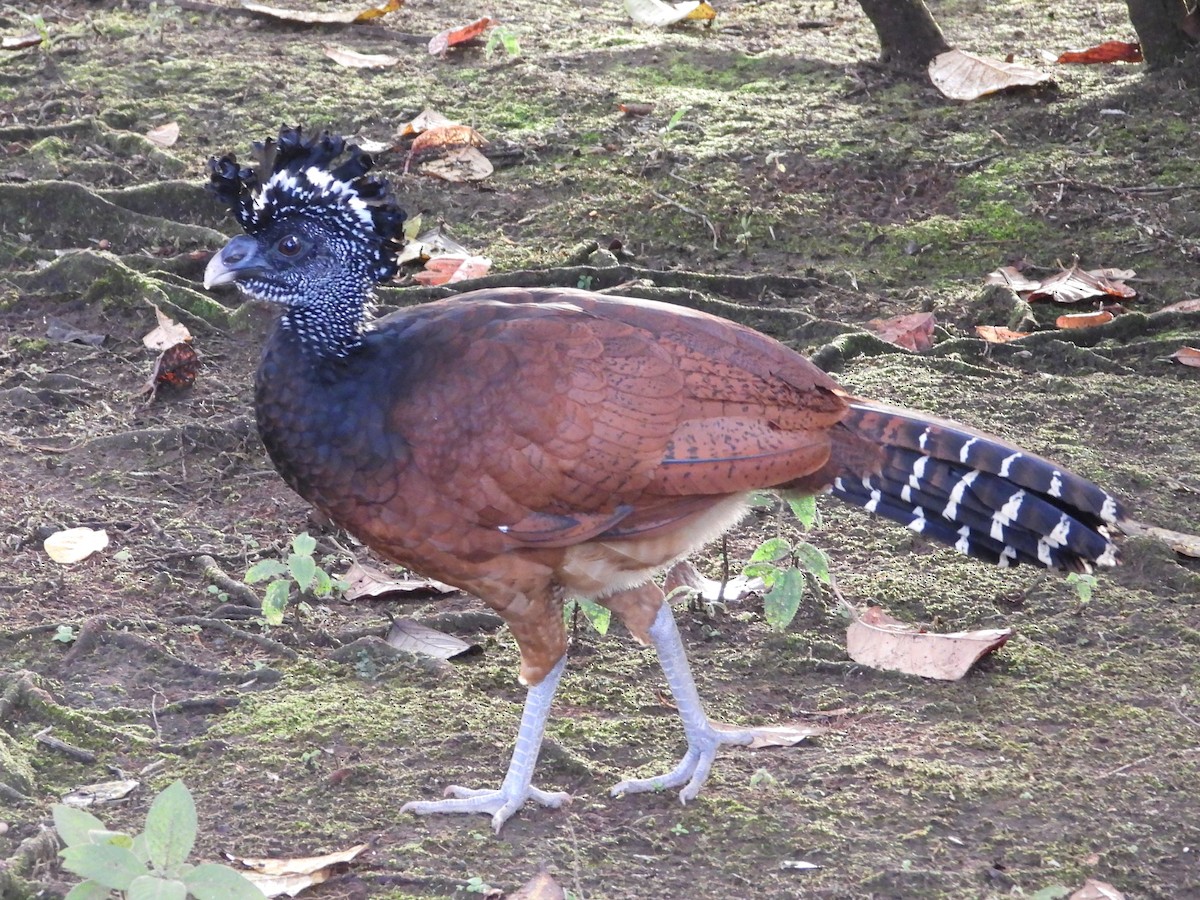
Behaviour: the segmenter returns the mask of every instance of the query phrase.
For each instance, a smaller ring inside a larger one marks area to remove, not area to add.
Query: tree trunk
[[[1174,65],[1196,48],[1196,40],[1200,35],[1196,21],[1189,13],[1187,0],[1126,0],[1131,21],[1140,41],[1145,61],[1149,69],[1160,69]]]
[[[933,58],[951,48],[923,0],[859,0],[860,5],[874,26],[881,44],[880,61],[884,64],[911,71],[923,70]],[[1167,0],[1147,0],[1147,2],[1167,2]]]

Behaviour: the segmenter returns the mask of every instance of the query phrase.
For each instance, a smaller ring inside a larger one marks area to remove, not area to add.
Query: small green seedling
[[[77,634],[74,627],[66,624],[57,625],[55,633],[52,640],[66,644],[71,644],[76,640]]]
[[[827,585],[831,583],[828,559],[824,552],[808,542],[800,541],[793,544],[781,536],[766,540],[755,550],[743,572],[748,577],[760,577],[769,591],[764,597],[764,614],[769,625],[778,630],[786,629],[797,614],[808,580]],[[803,527],[808,530],[820,523],[814,497],[788,498],[789,506]]]
[[[1071,572],[1066,577],[1067,584],[1072,585],[1076,593],[1080,606],[1086,605],[1092,598],[1094,590],[1097,584],[1097,579],[1094,575]]]
[[[197,816],[192,796],[182,782],[177,780],[155,798],[147,815],[145,832],[135,836],[108,830],[97,817],[81,809],[60,804],[53,807],[54,825],[67,847],[60,852],[65,869],[86,879],[71,889],[64,900],[108,900],[114,890],[125,900],[246,900],[262,900],[264,893],[234,869],[217,863],[187,864],[197,833]]]
[[[490,59],[497,49],[502,49],[509,58],[516,58],[522,54],[517,36],[512,30],[502,26],[492,28],[484,48],[485,58]]]
[[[480,876],[472,876],[467,881],[463,889],[469,893],[486,894],[492,891],[493,887],[489,884]]]
[[[606,634],[611,622],[611,611],[607,608],[592,600],[586,599],[571,599],[564,604],[564,621],[569,623],[576,610],[582,613],[592,627],[602,636]]]
[[[300,593],[311,592],[316,598],[327,598],[337,591],[344,591],[349,587],[344,581],[334,579],[316,563],[312,553],[316,547],[316,540],[306,533],[293,537],[291,550],[286,563],[273,559],[264,559],[252,566],[243,578],[247,585],[274,578],[267,587],[262,607],[262,614],[268,624],[277,626],[283,622],[283,614],[290,596],[291,582],[295,583]]]

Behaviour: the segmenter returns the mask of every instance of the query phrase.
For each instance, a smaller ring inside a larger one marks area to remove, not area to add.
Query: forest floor
[[[1181,346],[1200,344],[1200,313],[1158,312],[1200,294],[1200,185],[1195,165],[1200,107],[1196,93],[1138,66],[1049,66],[1055,86],[961,104],[877,66],[875,34],[853,2],[724,2],[715,27],[634,28],[618,1],[513,0],[492,11],[463,0],[411,4],[376,21],[347,26],[291,24],[238,11],[231,2],[68,1],[40,9],[49,44],[0,56],[0,784],[0,860],[14,859],[27,886],[62,892],[73,876],[17,853],[69,790],[121,776],[141,783],[130,799],[93,810],[114,828],[137,829],[155,793],[182,777],[200,809],[198,857],[312,855],[367,842],[369,850],[311,897],[462,897],[516,890],[544,864],[574,898],[744,897],[895,898],[1062,897],[1094,877],[1138,898],[1200,898],[1200,564],[1149,538],[1123,540],[1124,566],[1102,574],[1088,603],[1065,580],[1029,569],[994,570],[826,499],[808,539],[826,551],[845,599],[945,631],[1012,626],[1016,637],[960,682],[938,682],[855,666],[845,654],[845,621],[830,595],[811,593],[786,632],[767,627],[760,598],[677,611],[705,699],[717,719],[748,724],[800,719],[828,730],[800,748],[723,752],[703,793],[686,807],[671,793],[611,799],[607,788],[625,776],[663,771],[682,749],[682,738],[653,657],[617,629],[605,637],[579,626],[547,735],[538,784],[576,796],[564,810],[524,809],[495,837],[486,818],[401,816],[403,801],[438,797],[444,784],[498,782],[524,697],[508,632],[436,617],[484,652],[439,668],[341,650],[356,637],[385,634],[390,614],[427,618],[478,607],[478,600],[310,600],[270,628],[212,579],[213,564],[235,579],[306,531],[318,538],[318,561],[335,574],[372,555],[317,521],[274,472],[253,429],[251,381],[270,313],[199,285],[205,261],[237,227],[203,189],[206,160],[298,122],[385,144],[426,106],[477,128],[491,143],[497,171],[482,184],[452,184],[404,170],[404,153],[383,154],[381,164],[406,206],[494,263],[493,280],[607,288],[721,310],[821,358],[856,393],[955,417],[1063,461],[1124,499],[1139,522],[1200,532],[1200,372],[1170,359]],[[1122,3],[1057,4],[968,1],[935,5],[950,41],[967,50],[1023,60],[1133,35]],[[1019,305],[984,279],[1005,264],[1042,278],[1077,259],[1084,268],[1136,269],[1137,296],[1109,326],[1057,332],[1055,316],[1097,306],[1034,303],[1038,334],[1012,345],[985,345],[973,327],[1007,324]],[[157,306],[190,327],[202,364],[194,387],[148,400],[141,391],[157,355],[141,345]],[[520,56],[478,45],[431,57],[426,38],[489,12],[519,41]],[[861,335],[868,320],[922,310],[937,315],[936,347],[916,354]],[[42,547],[47,534],[75,525],[106,529],[109,547],[72,566],[52,562]],[[759,509],[728,540],[728,565],[736,572],[762,537],[797,527]],[[399,57],[390,69],[346,69],[324,55],[325,44]],[[440,292],[401,284],[380,292],[383,306],[404,306]],[[36,31],[36,22],[10,5],[0,12],[3,35]],[[95,756],[86,763],[38,742],[44,729]],[[180,139],[160,149],[142,135],[175,121]],[[589,243],[630,254],[627,267],[605,267]],[[625,116],[619,103],[654,104],[648,116]],[[718,546],[700,564],[714,574],[726,563]]]

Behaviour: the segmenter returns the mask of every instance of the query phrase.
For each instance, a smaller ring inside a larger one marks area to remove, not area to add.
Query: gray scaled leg
[[[557,809],[572,799],[568,793],[542,791],[531,784],[555,690],[565,667],[565,654],[541,682],[529,688],[508,770],[500,789],[474,789],[451,785],[446,788],[445,795],[453,799],[437,801],[417,801],[406,803],[400,811],[424,815],[435,813],[482,813],[491,815],[494,830],[498,833],[505,822],[521,808],[527,799]]]
[[[655,777],[622,781],[612,789],[612,796],[682,787],[680,798],[683,804],[695,798],[709,775],[718,747],[723,744],[750,745],[755,737],[755,730],[728,730],[715,728],[705,713],[691,673],[685,650],[669,604],[663,602],[649,632],[681,719],[687,741],[687,751],[678,766],[668,773]]]

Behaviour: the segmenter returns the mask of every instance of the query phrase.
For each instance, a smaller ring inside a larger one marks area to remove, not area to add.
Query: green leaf
[[[90,832],[95,831],[103,831],[106,827],[103,822],[93,815],[81,809],[57,803],[53,808],[53,821],[59,835],[67,846],[87,845],[93,843]]]
[[[800,542],[793,549],[801,567],[807,571],[824,584],[830,584],[831,580],[828,557],[823,551],[808,542]]]
[[[146,840],[145,834],[143,833],[135,836],[132,843],[131,849],[134,854],[142,863],[148,867],[150,863],[150,855]]]
[[[102,828],[93,830],[89,833],[90,842],[94,844],[106,844],[133,850],[134,839],[129,835],[123,832],[114,831]]]
[[[333,590],[333,582],[329,574],[323,569],[318,567],[315,571],[315,582],[312,591],[316,596],[324,598],[330,596]]]
[[[294,553],[288,557],[288,566],[292,577],[296,582],[302,592],[308,590],[316,575],[317,566],[311,555],[305,555]]]
[[[252,566],[244,576],[245,583],[252,584],[272,578],[287,574],[287,567],[280,561],[273,559],[264,559]]]
[[[768,625],[777,630],[784,630],[790,625],[798,610],[804,594],[804,577],[800,569],[790,568],[784,571],[772,590],[764,598],[764,612]]]
[[[772,588],[784,570],[773,563],[762,562],[760,563],[751,563],[744,567],[742,574],[748,578],[761,578],[767,588]]]
[[[64,868],[73,873],[112,889],[126,891],[134,879],[146,873],[146,868],[129,849],[105,844],[88,844],[68,847],[60,853]]]
[[[294,537],[292,543],[292,549],[295,554],[311,556],[316,547],[316,540],[307,533],[302,533]]]
[[[245,877],[230,867],[214,863],[202,863],[185,877],[184,881],[189,891],[196,900],[262,900],[264,893]]]
[[[289,582],[282,580],[271,582],[267,589],[262,606],[262,614],[267,623],[274,626],[282,624],[284,611],[288,603],[290,592]]]
[[[151,862],[158,870],[169,873],[185,861],[193,848],[197,832],[197,814],[191,794],[181,781],[175,781],[158,795],[153,802],[147,815],[144,835]]]
[[[109,900],[111,893],[110,889],[92,880],[88,880],[75,885],[66,895],[64,900]]]
[[[149,875],[144,875],[134,880],[126,894],[126,900],[186,900],[188,891],[187,887],[183,882]]]
[[[592,600],[584,599],[578,599],[578,604],[581,611],[592,626],[601,636],[605,635],[609,627],[611,619],[611,611]]]
[[[792,511],[805,530],[810,530],[817,524],[818,514],[815,496],[809,495],[800,497],[788,497],[787,501]]]
[[[785,539],[776,537],[768,540],[759,545],[750,558],[749,562],[773,562],[790,556],[792,551],[790,544]]]
[[[691,111],[692,106],[683,106],[672,115],[665,128],[665,132],[670,132],[679,126],[686,114]]]

